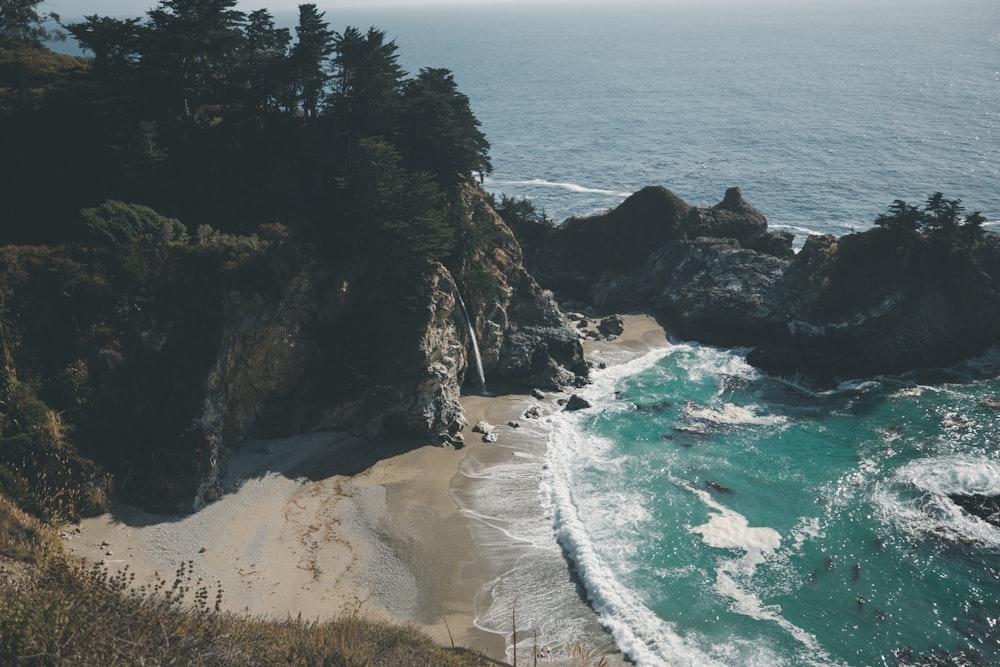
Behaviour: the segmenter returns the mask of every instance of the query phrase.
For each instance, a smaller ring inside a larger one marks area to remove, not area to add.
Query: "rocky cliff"
[[[768,231],[765,217],[746,203],[736,187],[727,191],[722,201],[713,207],[691,207],[663,188],[644,188],[607,215],[568,220],[561,228],[525,222],[513,225],[524,245],[528,268],[567,301],[579,301],[597,311],[641,309],[654,313],[673,336],[719,345],[752,347],[747,360],[765,370],[786,375],[799,375],[824,386],[844,379],[952,363],[1000,342],[1000,236],[972,226],[918,230],[879,228],[838,238],[827,236],[810,237],[797,255],[791,251],[791,235]]]
[[[487,379],[553,388],[584,380],[587,372],[579,340],[550,297],[523,268],[518,243],[476,186],[461,187],[451,214],[465,238],[450,269],[441,263],[392,267],[369,261],[347,265],[327,259],[313,245],[283,238],[211,236],[189,243],[147,239],[119,248],[9,246],[1,250],[4,402],[0,413],[3,442],[49,428],[51,445],[37,467],[44,470],[66,454],[91,467],[94,479],[107,479],[104,489],[160,510],[190,510],[217,497],[227,449],[256,434],[281,435],[322,428],[347,428],[369,438],[387,429],[407,431],[429,441],[452,442],[464,423],[458,396],[472,375],[470,332],[456,297],[464,293],[482,353]]]

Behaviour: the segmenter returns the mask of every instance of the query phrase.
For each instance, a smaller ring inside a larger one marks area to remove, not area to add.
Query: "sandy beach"
[[[228,462],[224,496],[195,514],[180,516],[153,515],[126,504],[64,531],[66,550],[77,557],[105,563],[112,569],[128,566],[139,582],[172,578],[181,562],[192,562],[193,578],[223,589],[223,609],[258,616],[321,619],[354,613],[419,626],[441,645],[455,644],[476,649],[495,659],[505,659],[505,636],[483,630],[477,617],[486,602],[480,598],[486,584],[499,576],[498,561],[482,558],[483,545],[476,543],[476,519],[461,509],[461,500],[478,481],[460,470],[474,459],[477,467],[510,458],[522,438],[539,438],[539,429],[513,427],[533,400],[521,393],[465,397],[462,404],[469,424],[464,431],[465,450],[429,446],[416,441],[388,438],[366,444],[342,432],[322,432],[282,439],[247,441]],[[609,352],[639,352],[666,344],[663,331],[650,316],[626,316],[626,331],[614,341],[586,341],[585,348],[596,359]],[[496,425],[504,447],[490,445],[470,429],[481,419]],[[549,411],[560,409],[554,395],[533,403]],[[342,474],[363,468],[373,459],[381,459],[357,474]]]

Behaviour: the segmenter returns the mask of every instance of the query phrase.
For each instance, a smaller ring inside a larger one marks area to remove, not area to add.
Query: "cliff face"
[[[388,429],[405,431],[434,442],[450,442],[465,423],[459,399],[463,383],[477,386],[468,327],[457,300],[460,285],[479,339],[487,379],[554,387],[584,380],[587,370],[579,340],[552,300],[523,269],[519,245],[477,188],[467,185],[454,209],[455,222],[467,237],[453,273],[442,264],[395,267],[374,263],[334,264],[310,245],[230,236],[197,243],[162,243],[148,239],[121,250],[9,247],[0,252],[4,277],[0,320],[5,356],[1,435],[7,440],[42,428],[61,414],[67,428],[55,438],[65,450],[110,472],[120,493],[151,508],[174,511],[195,508],[217,497],[227,449],[256,434],[284,435],[322,428],[348,428],[368,438]]]
[[[588,373],[579,336],[560,311],[550,292],[543,290],[524,266],[522,250],[513,233],[490,205],[484,192],[478,188],[466,187],[461,192],[461,205],[477,235],[457,272],[457,280],[462,286],[477,335],[487,377],[523,385],[554,389],[585,381]]]
[[[811,236],[766,299],[784,324],[748,355],[751,363],[775,373],[805,373],[824,382],[883,373],[897,373],[915,368],[947,365],[977,354],[1000,341],[1000,236],[972,228],[921,232],[877,229],[840,238]]]

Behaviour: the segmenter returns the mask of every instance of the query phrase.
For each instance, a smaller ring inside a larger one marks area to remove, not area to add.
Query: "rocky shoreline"
[[[601,216],[569,219],[559,228],[526,221],[512,226],[525,248],[526,266],[543,284],[559,291],[560,298],[600,312],[642,310],[654,314],[673,337],[716,345],[750,347],[749,362],[767,372],[796,377],[817,386],[832,386],[843,380],[951,364],[979,353],[1000,341],[1000,235],[970,224],[924,230],[886,226],[840,237],[811,235],[797,254],[792,252],[792,236],[768,231],[765,217],[744,201],[738,188],[728,189],[722,202],[712,207],[692,207],[661,186],[640,190],[615,209]]]

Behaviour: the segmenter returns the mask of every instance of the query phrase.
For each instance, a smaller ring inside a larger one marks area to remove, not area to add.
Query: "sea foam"
[[[929,535],[973,545],[977,544],[995,549],[1000,548],[1000,528],[968,513],[951,500],[950,495],[971,495],[1000,496],[1000,462],[980,456],[960,454],[925,458],[912,461],[900,467],[891,477],[876,484],[873,495],[885,521],[913,535]]]

